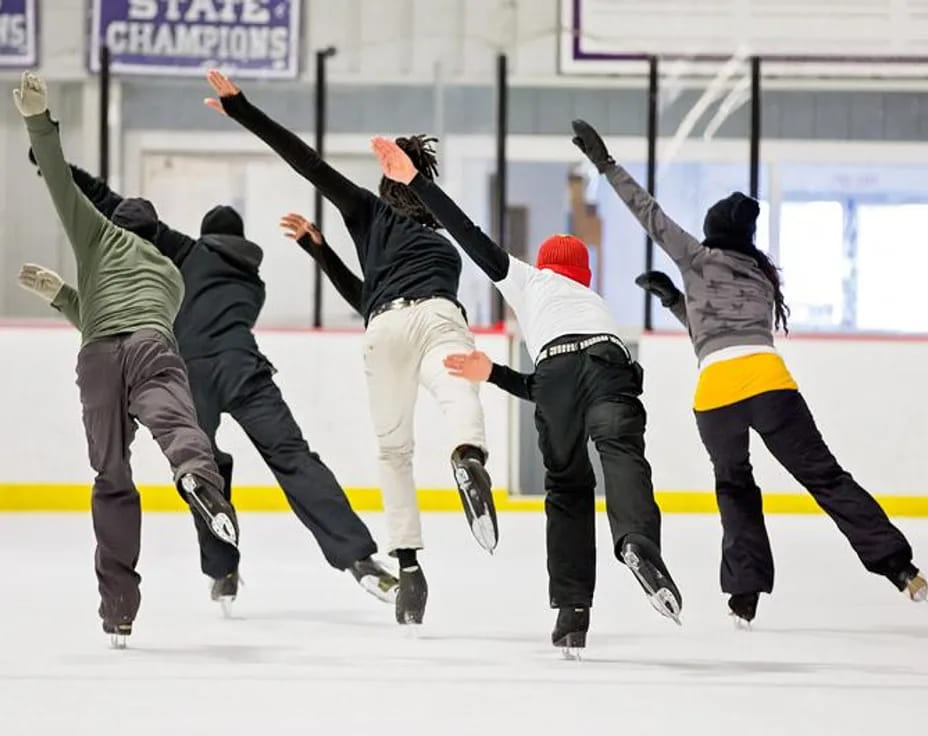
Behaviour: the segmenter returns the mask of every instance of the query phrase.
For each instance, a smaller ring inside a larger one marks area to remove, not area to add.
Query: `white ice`
[[[480,550],[458,514],[428,514],[424,520],[428,549],[421,558],[431,587],[426,622],[416,639],[393,623],[393,609],[363,592],[350,577],[327,568],[313,541],[292,515],[242,515],[244,588],[236,605],[236,619],[224,621],[199,572],[191,520],[181,515],[148,514],[144,520],[142,608],[127,651],[110,650],[97,620],[90,519],[82,514],[0,514],[0,736],[147,736],[304,734],[526,736],[541,734],[691,735],[752,734],[897,734],[924,731],[928,708],[928,604],[911,604],[885,581],[865,573],[845,541],[824,517],[773,517],[768,520],[778,568],[776,595],[762,598],[754,631],[735,631],[718,588],[719,524],[715,516],[667,516],[664,520],[664,552],[685,597],[682,629],[652,610],[629,573],[610,557],[605,517],[599,518],[599,584],[588,645],[582,662],[566,661],[548,642],[554,615],[547,607],[543,517],[538,514],[506,514],[501,517],[501,542],[494,558]],[[928,521],[897,520],[924,561],[928,559]],[[381,515],[367,517],[376,536],[384,531]]]

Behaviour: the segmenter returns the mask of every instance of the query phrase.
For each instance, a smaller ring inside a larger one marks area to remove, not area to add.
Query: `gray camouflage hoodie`
[[[774,287],[751,256],[728,250],[707,247],[666,215],[655,199],[618,164],[610,163],[603,172],[614,190],[654,241],[669,255],[681,272],[684,284],[685,310],[682,304],[673,312],[687,327],[700,364],[706,356],[721,349],[738,346],[773,346]]]

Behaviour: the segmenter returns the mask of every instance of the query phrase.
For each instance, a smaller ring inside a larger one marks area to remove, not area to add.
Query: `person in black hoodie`
[[[242,218],[232,207],[220,205],[210,210],[202,219],[200,237],[196,240],[159,222],[152,243],[179,267],[186,291],[174,327],[180,353],[186,363],[199,424],[211,441],[219,470],[225,482],[225,496],[230,499],[233,457],[217,448],[215,435],[223,412],[231,415],[248,436],[278,480],[295,514],[316,538],[328,563],[339,570],[349,570],[362,587],[385,602],[394,602],[399,581],[371,557],[378,549],[366,525],[354,512],[333,473],[309,447],[272,377],[276,370],[258,348],[252,330],[265,300],[265,286],[258,272],[264,251],[245,237]],[[194,515],[200,546],[202,571],[213,579],[211,597],[225,606],[237,596],[239,549],[216,541],[203,521]],[[78,167],[70,167],[76,184],[104,216],[110,218],[123,199],[103,182]]]

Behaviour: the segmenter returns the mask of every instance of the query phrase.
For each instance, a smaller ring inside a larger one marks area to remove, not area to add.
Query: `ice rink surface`
[[[866,573],[826,517],[771,517],[769,523],[778,569],[776,595],[762,598],[754,631],[734,631],[718,588],[719,524],[715,516],[667,516],[664,520],[664,553],[685,597],[682,629],[652,610],[629,573],[610,557],[605,516],[599,516],[600,577],[588,646],[582,662],[566,661],[548,642],[554,615],[547,607],[542,515],[503,514],[500,545],[493,559],[478,548],[458,514],[428,514],[424,521],[428,549],[421,558],[431,587],[426,622],[415,639],[394,624],[392,608],[363,593],[348,574],[330,570],[303,527],[290,514],[242,515],[244,586],[232,620],[223,620],[199,571],[192,521],[179,514],[148,514],[144,521],[142,607],[128,651],[111,651],[98,623],[90,519],[83,514],[0,514],[0,736],[134,736],[344,734],[368,736],[590,734],[685,736],[697,734],[891,734],[923,731],[928,713],[928,604],[913,605],[886,582]],[[899,524],[928,566],[928,521],[900,519]],[[367,516],[375,536],[382,537],[383,517]]]

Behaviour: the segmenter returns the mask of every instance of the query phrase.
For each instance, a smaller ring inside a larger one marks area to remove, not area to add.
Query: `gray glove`
[[[675,285],[668,275],[659,271],[649,271],[638,276],[635,280],[636,285],[660,299],[662,306],[669,308],[677,304],[680,300],[684,299],[684,295]]]
[[[48,108],[47,101],[47,86],[44,80],[37,74],[30,72],[24,72],[21,79],[20,87],[13,90],[14,102],[22,117],[32,117],[46,112]]]
[[[571,140],[587,157],[594,165],[600,173],[604,173],[615,161],[610,155],[603,140],[594,128],[588,123],[580,119],[572,121],[572,127],[575,135]]]
[[[24,288],[38,295],[50,303],[57,297],[64,284],[63,279],[55,272],[40,265],[28,263],[22,266],[18,278],[19,284]]]

